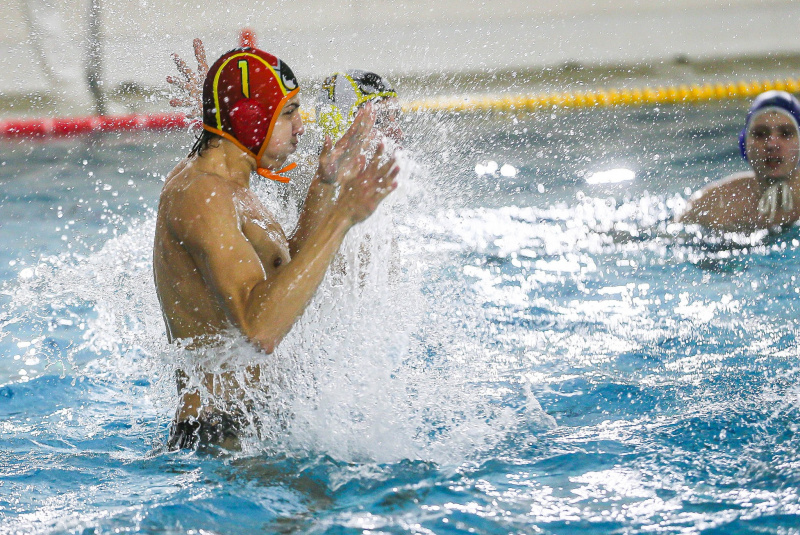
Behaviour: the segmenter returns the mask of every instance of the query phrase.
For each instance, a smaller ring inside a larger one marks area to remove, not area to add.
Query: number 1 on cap
[[[241,71],[242,75],[242,91],[245,97],[249,99],[249,68],[247,60],[241,60],[238,62],[238,66]]]

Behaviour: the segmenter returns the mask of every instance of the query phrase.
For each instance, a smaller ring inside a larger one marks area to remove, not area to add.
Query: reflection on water
[[[610,169],[612,170],[594,172],[586,178],[586,182],[588,185],[609,184],[613,184],[630,181],[635,179],[635,174],[633,170],[622,168]]]
[[[17,171],[4,171],[4,203],[19,233],[6,252],[0,317],[2,442],[0,510],[5,525],[24,532],[212,530],[225,533],[366,530],[401,532],[588,532],[792,532],[798,521],[797,282],[795,273],[800,235],[796,227],[781,235],[706,236],[670,222],[693,189],[738,167],[734,143],[741,109],[709,108],[618,110],[512,118],[418,118],[409,144],[417,164],[389,204],[352,234],[307,313],[274,355],[266,356],[235,340],[215,356],[230,364],[262,361],[271,389],[257,392],[265,440],[249,439],[243,454],[164,453],[163,446],[175,402],[174,370],[188,355],[167,344],[150,273],[154,199],[159,189],[148,154],[167,167],[180,149],[169,145],[69,146],[36,149],[62,157],[40,156],[42,169],[31,177],[17,146],[3,147],[3,160],[15,163]],[[294,217],[292,201],[265,185],[257,190],[287,222]],[[635,180],[591,180],[607,169],[635,169]],[[40,193],[36,199],[24,188],[25,179]],[[109,188],[87,181],[90,172]]]

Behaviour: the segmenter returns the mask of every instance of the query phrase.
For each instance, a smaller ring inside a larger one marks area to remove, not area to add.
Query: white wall
[[[168,55],[173,50],[189,58],[192,36],[204,38],[213,57],[235,45],[238,29],[249,25],[257,31],[260,46],[287,61],[301,78],[317,77],[336,69],[358,66],[390,74],[458,70],[489,70],[499,67],[535,67],[573,61],[589,63],[654,61],[681,53],[700,58],[773,53],[800,53],[800,2],[791,0],[674,0],[666,3],[643,0],[490,0],[384,0],[358,1],[336,0],[282,0],[239,2],[228,0],[101,0],[103,11],[106,83],[112,86],[128,80],[151,86],[163,85],[164,77],[174,70]],[[63,83],[64,92],[81,91],[88,0],[10,0],[0,21],[0,93],[11,93],[45,89]],[[43,31],[31,33],[26,12],[35,12],[33,19]],[[49,68],[44,68],[36,43],[40,43]]]

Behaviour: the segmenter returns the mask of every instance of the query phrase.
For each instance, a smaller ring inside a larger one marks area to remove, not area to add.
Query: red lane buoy
[[[187,118],[184,114],[178,113],[172,114],[135,114],[120,116],[98,116],[0,120],[0,138],[35,138],[58,137],[84,135],[94,132],[121,132],[143,130],[159,131],[183,128],[199,125],[198,121]]]

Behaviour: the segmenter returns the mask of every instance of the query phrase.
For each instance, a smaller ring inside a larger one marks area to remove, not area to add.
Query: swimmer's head
[[[298,82],[290,68],[278,58],[258,49],[246,47],[232,50],[222,55],[210,68],[204,84],[203,97],[203,129],[229,140],[260,163],[277,119],[286,103],[299,92]],[[288,179],[270,170],[258,167],[258,173],[274,180],[288,183]],[[276,172],[288,171],[293,165]]]
[[[767,112],[776,112],[789,118],[794,126],[797,135],[800,137],[800,103],[794,96],[787,92],[775,90],[771,90],[760,94],[753,102],[747,114],[745,125],[739,136],[739,145],[741,154],[744,159],[749,161],[747,154],[747,141],[751,134],[751,130],[756,118]]]
[[[339,139],[350,126],[358,109],[367,102],[384,102],[397,98],[397,93],[384,78],[375,73],[361,70],[352,70],[342,73],[337,73],[325,79],[317,98],[315,107],[317,124],[322,128],[324,134],[330,136],[334,141]]]

